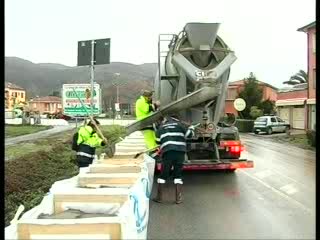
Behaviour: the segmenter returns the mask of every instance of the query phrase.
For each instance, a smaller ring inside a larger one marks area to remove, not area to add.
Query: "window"
[[[24,93],[21,93],[21,98],[24,98]]]
[[[316,33],[313,33],[312,36],[312,47],[313,53],[316,53]]]
[[[18,95],[17,92],[14,93],[15,97],[19,96]]]
[[[271,120],[271,122],[277,122],[275,117],[272,117]]]
[[[313,88],[316,89],[316,69],[313,69]]]
[[[236,99],[237,97],[237,89],[229,89],[228,91],[228,95],[227,99]]]
[[[265,117],[259,117],[259,119],[258,117],[256,121],[259,122],[267,122],[267,118]]]
[[[280,122],[285,122],[283,120],[278,117],[277,116],[277,121]]]

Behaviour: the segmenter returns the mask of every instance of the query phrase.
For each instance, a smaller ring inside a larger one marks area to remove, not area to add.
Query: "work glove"
[[[192,125],[191,124],[188,128],[193,131],[196,129],[194,128],[196,128],[201,125],[200,124],[199,122],[198,124]]]
[[[106,144],[107,143],[103,140],[101,143],[101,146],[105,146]]]

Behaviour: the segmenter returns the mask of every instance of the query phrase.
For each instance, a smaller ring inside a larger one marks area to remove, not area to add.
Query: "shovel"
[[[146,150],[138,153],[134,156],[134,159],[138,158],[140,155],[145,153],[153,151],[159,148],[157,147],[159,146],[149,149]]]

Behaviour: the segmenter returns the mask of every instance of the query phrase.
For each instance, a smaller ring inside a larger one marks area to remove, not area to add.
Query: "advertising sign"
[[[87,115],[86,111],[77,97],[78,95],[86,107],[87,111],[91,114],[91,84],[64,84],[62,90],[62,96],[63,114],[70,116],[85,116]],[[97,115],[101,114],[101,90],[99,84],[95,83],[94,85],[93,100],[93,114]],[[73,89],[78,93],[76,94]],[[89,98],[88,93],[90,93]]]

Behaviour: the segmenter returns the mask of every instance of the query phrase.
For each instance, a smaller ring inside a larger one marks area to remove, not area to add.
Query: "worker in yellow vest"
[[[140,96],[136,102],[135,109],[136,118],[137,120],[141,120],[145,118],[150,115],[157,110],[160,105],[160,102],[152,103],[152,97],[153,91],[143,90],[142,95]],[[144,138],[144,139],[148,149],[152,149],[156,147],[157,147],[155,132],[153,125],[149,125],[151,126],[147,126],[142,129],[141,128]]]

